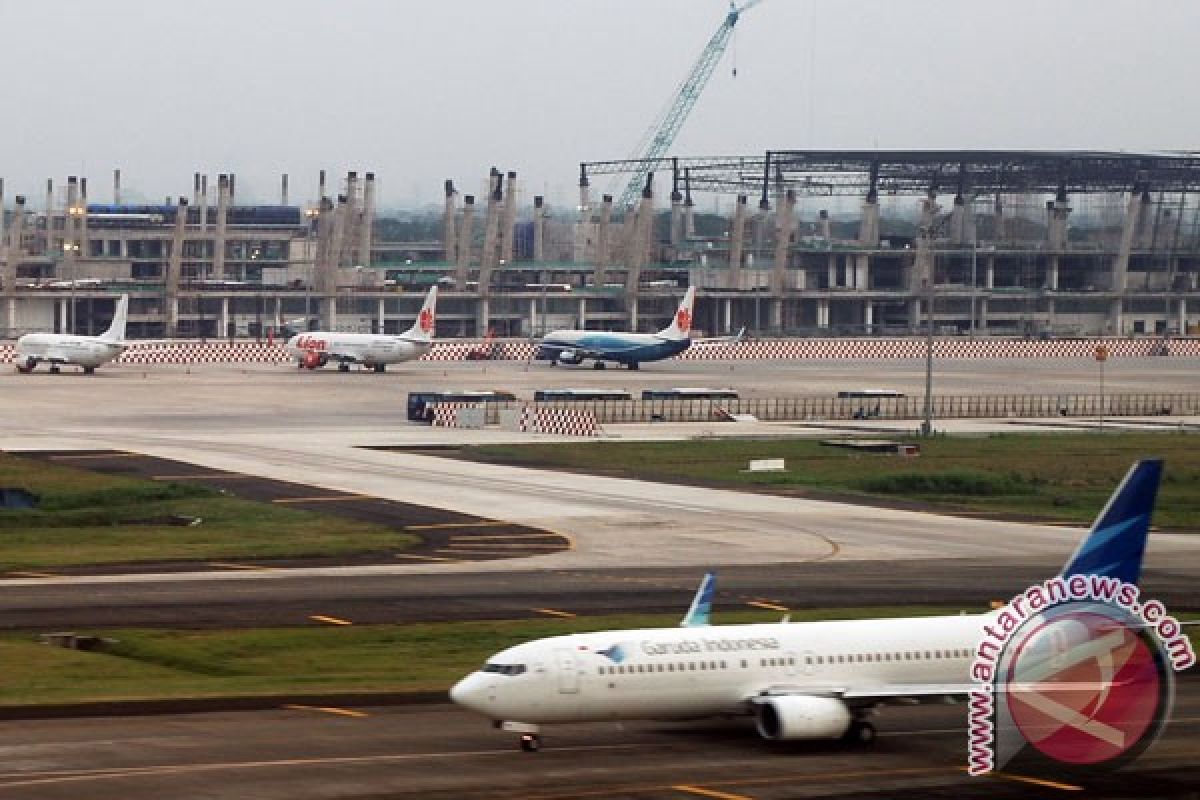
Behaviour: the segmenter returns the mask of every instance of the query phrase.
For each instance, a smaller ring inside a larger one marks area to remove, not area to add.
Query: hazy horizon
[[[579,161],[627,158],[725,16],[723,0],[541,0],[414,2],[279,0],[213,0],[203,5],[119,1],[49,5],[0,0],[10,74],[0,90],[8,121],[0,136],[0,171],[8,207],[17,193],[40,209],[48,176],[61,188],[68,174],[88,176],[91,202],[109,202],[112,168],[121,168],[125,198],[159,202],[167,195],[191,194],[193,172],[238,174],[238,202],[278,202],[280,173],[289,172],[292,203],[315,203],[318,169],[327,169],[333,194],[349,169],[376,172],[380,208],[404,209],[439,203],[446,177],[464,193],[482,195],[487,169],[516,170],[523,205],[543,193],[552,208],[575,207]],[[1000,6],[935,0],[849,0],[838,4],[766,0],[746,14],[671,153],[686,156],[760,153],[767,149],[844,148],[1200,150],[1200,110],[1178,86],[1189,71],[1192,33],[1200,29],[1200,4],[1174,0],[1145,5],[1119,0],[1070,0],[1055,4],[1018,0]],[[593,192],[615,188],[598,177]]]

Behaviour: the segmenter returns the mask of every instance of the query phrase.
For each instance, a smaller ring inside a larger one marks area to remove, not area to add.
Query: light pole
[[[1099,429],[1103,431],[1106,411],[1105,376],[1105,366],[1108,356],[1108,348],[1105,344],[1100,344],[1095,347],[1094,356],[1099,365],[1100,395],[1100,402]]]

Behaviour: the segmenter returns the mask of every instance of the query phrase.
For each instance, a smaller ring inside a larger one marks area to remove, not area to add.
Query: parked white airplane
[[[454,702],[494,720],[497,727],[520,733],[522,750],[538,750],[541,724],[636,719],[688,719],[729,715],[754,715],[759,735],[770,740],[846,739],[863,743],[873,740],[876,732],[867,718],[878,705],[959,698],[971,691],[970,668],[992,614],[719,626],[707,627],[690,612],[680,628],[625,630],[567,635],[537,640],[503,650],[450,690]],[[1163,462],[1141,461],[1132,468],[1060,575],[1110,576],[1136,584]]]
[[[609,332],[582,330],[558,330],[545,335],[538,346],[535,359],[550,361],[552,366],[558,363],[577,365],[588,359],[593,359],[595,369],[603,369],[608,361],[626,365],[630,369],[637,370],[641,362],[665,359],[683,353],[692,343],[690,333],[693,317],[695,287],[689,287],[669,326],[656,333]]]
[[[433,286],[429,291],[416,320],[408,331],[398,335],[327,332],[319,331],[301,333],[291,337],[286,344],[287,350],[301,368],[316,369],[332,361],[337,362],[339,371],[346,372],[355,363],[372,368],[377,372],[385,372],[386,365],[408,361],[421,357],[430,351],[435,336],[437,286]]]
[[[18,372],[31,373],[39,363],[47,362],[51,373],[58,373],[62,364],[81,366],[85,374],[94,374],[96,367],[111,361],[123,352],[131,343],[124,341],[128,307],[128,295],[121,295],[117,302],[115,312],[109,328],[98,336],[46,333],[32,333],[23,335],[17,340],[14,359]]]

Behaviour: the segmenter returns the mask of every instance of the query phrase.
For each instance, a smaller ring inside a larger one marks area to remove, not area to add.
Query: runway
[[[512,735],[491,730],[483,720],[448,706],[345,709],[305,707],[256,712],[100,719],[30,721],[0,726],[0,796],[28,799],[158,800],[168,797],[236,797],[269,800],[375,799],[403,797],[580,800],[587,798],[765,800],[807,797],[1033,798],[1071,796],[1193,798],[1200,779],[1194,741],[1200,733],[1200,679],[1181,679],[1174,716],[1162,738],[1140,759],[1120,773],[1080,781],[1059,773],[1049,777],[1014,771],[1000,777],[974,778],[965,774],[965,709],[962,705],[883,709],[876,721],[881,735],[875,744],[863,749],[827,742],[769,743],[759,739],[748,722],[588,724],[548,728],[542,752],[519,753]]]

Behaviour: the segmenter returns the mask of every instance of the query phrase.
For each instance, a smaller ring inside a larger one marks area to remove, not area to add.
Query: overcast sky
[[[5,69],[0,86],[0,164],[7,204],[18,191],[40,208],[46,177],[87,174],[92,202],[109,201],[112,168],[121,167],[126,189],[158,202],[166,194],[189,193],[194,171],[238,173],[238,201],[277,202],[280,172],[291,173],[292,202],[313,202],[318,169],[375,171],[383,206],[439,202],[442,180],[452,177],[464,192],[479,194],[488,166],[518,171],[524,196],[545,192],[551,204],[574,205],[579,161],[627,158],[725,16],[724,0],[287,0],[103,0],[0,0],[0,51]],[[768,148],[1052,148],[1200,150],[1200,109],[1195,90],[1200,3],[1195,0],[835,0],[766,0],[744,15],[727,52],[672,150],[675,155],[757,154]]]

